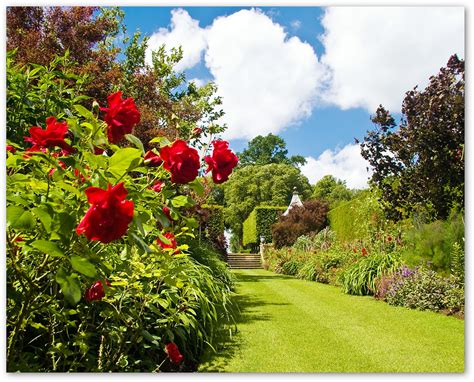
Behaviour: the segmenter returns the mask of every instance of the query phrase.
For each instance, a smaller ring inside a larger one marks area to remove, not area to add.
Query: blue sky
[[[369,117],[381,103],[398,116],[404,93],[417,85],[424,87],[429,77],[445,65],[450,55],[454,53],[464,57],[464,12],[463,8],[369,7],[349,8],[291,7],[124,7],[126,28],[131,35],[137,28],[150,38],[150,47],[182,45],[185,54],[180,69],[185,71],[187,78],[200,82],[215,81],[224,100],[225,122],[230,126],[223,138],[228,139],[233,151],[241,151],[252,137],[272,133],[280,135],[286,142],[290,155],[304,155],[309,162],[301,170],[313,183],[328,173],[346,181],[350,187],[359,188],[365,187],[368,176],[366,169],[367,163],[361,158],[358,147],[354,145],[354,138],[362,139],[368,129],[373,127]]]

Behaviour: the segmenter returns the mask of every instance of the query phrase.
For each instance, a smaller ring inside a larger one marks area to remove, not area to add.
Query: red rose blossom
[[[161,157],[164,162],[164,168],[171,173],[171,181],[180,184],[185,184],[194,180],[198,175],[198,171],[200,167],[200,162],[199,155],[196,149],[189,147],[185,141],[181,140],[176,140],[172,145],[161,148],[160,153]]]
[[[160,166],[163,162],[163,161],[159,155],[150,150],[150,151],[147,152],[144,157],[144,163],[149,166],[152,167],[156,167]]]
[[[24,137],[24,140],[33,144],[33,146],[28,149],[27,152],[32,152],[45,151],[46,148],[59,147],[62,149],[64,155],[68,155],[75,150],[63,140],[68,131],[68,126],[66,122],[57,122],[56,118],[51,116],[46,119],[46,129],[44,130],[40,127],[34,126],[29,129],[30,137]]]
[[[161,192],[162,189],[164,185],[164,182],[158,181],[152,186],[152,189],[157,192]]]
[[[166,345],[165,348],[167,354],[172,363],[177,364],[181,363],[182,362],[184,358],[182,354],[180,352],[178,347],[175,343],[171,342]]]
[[[238,158],[228,147],[229,143],[225,141],[213,141],[214,150],[212,156],[207,156],[204,158],[209,167],[206,172],[212,171],[212,176],[214,183],[219,184],[227,181],[229,176],[234,168],[238,162]]]
[[[53,168],[48,172],[48,176],[50,176],[51,177],[57,170],[56,166],[55,168]],[[67,167],[65,163],[61,161],[59,161],[59,164],[61,168],[66,169],[66,167]]]
[[[157,244],[161,246],[161,248],[166,249],[176,249],[176,251],[172,254],[176,254],[180,252],[178,248],[177,250],[177,244],[175,236],[172,232],[167,232],[162,235],[170,241],[170,244],[165,243],[158,238],[157,239]]]
[[[130,134],[134,126],[135,125],[140,122],[140,113],[137,108],[133,99],[132,98],[122,99],[122,91],[111,94],[107,98],[109,108],[102,108],[99,109],[106,112],[104,119],[108,126],[107,133],[109,142],[113,143],[117,143],[122,140],[125,134]]]
[[[6,148],[7,152],[11,152],[13,155],[16,151],[16,148],[10,145],[6,145]]]
[[[96,146],[94,146],[94,154],[97,155],[102,155],[104,153],[104,149]]]
[[[100,301],[105,295],[105,293],[103,283],[101,280],[99,280],[92,284],[92,286],[85,291],[84,297],[87,302],[96,301]],[[111,286],[110,282],[106,279],[105,278],[105,282],[108,287],[110,287]]]
[[[162,210],[162,212],[166,215],[169,220],[172,220],[170,213],[171,211],[169,207],[165,206],[164,206]]]
[[[125,234],[133,217],[134,205],[133,201],[124,199],[128,193],[123,184],[122,182],[112,188],[109,183],[107,191],[96,187],[90,187],[85,190],[89,203],[91,206],[76,229],[78,235],[84,233],[89,240],[97,240],[104,243],[108,243],[121,237]]]

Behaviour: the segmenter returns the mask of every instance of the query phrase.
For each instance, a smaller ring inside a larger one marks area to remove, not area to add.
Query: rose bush
[[[202,179],[198,177],[203,155],[182,139],[170,142],[160,137],[159,157],[164,161],[161,165],[154,155],[150,166],[140,141],[129,132],[140,116],[131,98],[123,100],[121,91],[110,96],[103,121],[98,107],[89,110],[76,103],[61,117],[53,116],[37,124],[47,126],[46,131],[37,126],[30,128],[29,147],[19,140],[8,141],[7,157],[7,359],[9,371],[119,371],[189,370],[195,368],[201,354],[215,339],[221,320],[230,315],[230,285],[228,278],[215,276],[212,270],[193,258],[194,248],[187,243],[194,238],[198,222],[189,209],[196,204],[192,196],[202,194]],[[123,138],[128,139],[135,147],[121,147],[115,144]],[[165,349],[168,343],[176,344],[179,354]]]

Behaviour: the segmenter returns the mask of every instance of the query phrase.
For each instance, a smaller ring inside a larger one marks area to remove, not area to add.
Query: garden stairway
[[[227,256],[227,261],[231,269],[261,269],[262,267],[261,261],[260,254],[256,254],[228,253]]]

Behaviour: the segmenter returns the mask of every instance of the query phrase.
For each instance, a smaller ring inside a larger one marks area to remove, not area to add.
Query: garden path
[[[462,372],[464,367],[464,321],[432,312],[411,310],[399,307],[394,307],[370,297],[351,296],[343,294],[340,288],[276,274],[263,270],[234,270],[238,280],[236,300],[242,311],[237,319],[237,332],[201,365],[200,371],[207,372],[217,371],[222,372]]]

